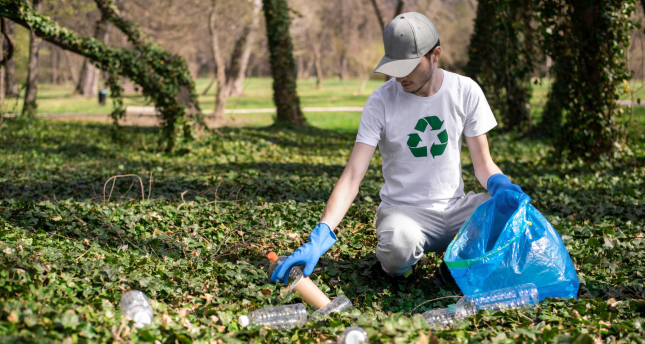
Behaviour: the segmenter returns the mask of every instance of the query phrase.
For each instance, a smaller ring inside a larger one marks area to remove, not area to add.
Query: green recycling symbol
[[[407,144],[414,157],[428,157],[428,147],[424,146],[418,147],[422,140],[418,133],[410,133]],[[429,125],[432,130],[440,130],[442,127],[444,122],[435,116],[430,116],[419,119],[414,129],[420,132],[424,132]],[[432,144],[429,150],[433,158],[443,154],[447,146],[448,138],[447,130],[443,129],[437,136],[441,144],[432,143]]]

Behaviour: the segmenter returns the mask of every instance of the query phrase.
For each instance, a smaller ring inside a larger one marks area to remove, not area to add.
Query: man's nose
[[[405,80],[405,77],[397,78],[399,77],[395,78],[397,82],[401,83],[401,82]]]

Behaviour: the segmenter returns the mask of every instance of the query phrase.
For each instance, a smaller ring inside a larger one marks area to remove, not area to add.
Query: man
[[[486,133],[498,124],[479,85],[469,78],[439,69],[437,65],[441,52],[438,30],[428,18],[418,13],[405,13],[396,17],[385,27],[383,35],[385,54],[375,71],[394,77],[371,94],[361,116],[356,142],[346,167],[333,190],[319,224],[310,234],[309,242],[298,249],[274,270],[271,279],[276,282],[283,278],[286,284],[292,266],[305,264],[304,276],[310,275],[319,259],[337,240],[333,230],[341,221],[356,196],[377,144],[382,156],[385,183],[380,192],[381,202],[377,212],[376,231],[378,241],[376,255],[384,271],[393,276],[408,275],[413,265],[427,252],[443,252],[476,207],[489,198],[489,194],[464,194],[460,154],[462,133],[468,145],[477,178],[492,196],[504,188],[522,192],[519,186],[512,184],[490,157]],[[444,262],[435,273],[433,280],[439,287],[453,280]]]

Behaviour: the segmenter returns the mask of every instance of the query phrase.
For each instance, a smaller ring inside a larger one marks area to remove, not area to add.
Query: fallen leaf
[[[419,339],[417,340],[417,344],[429,344],[427,336],[426,337],[425,333],[421,332],[419,336]]]
[[[167,314],[169,313],[164,313],[162,316],[161,320],[161,324],[165,326],[169,326],[173,322],[172,318]]]
[[[222,325],[216,325],[215,327],[219,333],[223,332],[226,328],[226,326]]]
[[[62,220],[62,217],[59,215],[51,219],[54,221],[58,221]]]
[[[215,297],[211,294],[206,293],[206,294],[203,295],[203,298],[206,299],[207,302],[209,302]]]
[[[267,296],[272,294],[272,291],[270,289],[266,288],[265,289],[261,289],[260,291],[263,295]]]
[[[210,317],[210,321],[213,323],[217,323],[219,321],[219,317],[215,316],[216,315],[211,315]]]
[[[12,253],[12,249],[10,247],[6,247],[3,251],[3,253],[7,254],[11,254]]]
[[[7,320],[12,323],[17,323],[19,320],[18,316],[13,312],[9,312],[11,313],[7,316]]]

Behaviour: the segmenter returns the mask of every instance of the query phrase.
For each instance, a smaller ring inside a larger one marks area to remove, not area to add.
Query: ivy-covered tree
[[[29,57],[27,69],[27,75],[26,88],[22,112],[22,115],[29,116],[35,116],[37,109],[38,74],[39,68],[39,54],[41,42],[40,41],[33,32],[30,33],[29,50]],[[42,6],[42,0],[33,0],[32,5],[35,11],[39,11]]]
[[[535,48],[535,30],[531,25],[534,12],[534,0],[480,0],[478,4],[474,30],[469,47],[469,61],[466,67],[466,73],[478,82],[487,96],[493,108],[498,111],[504,128],[508,130],[517,130],[527,123],[530,115],[527,105],[530,100],[532,89],[530,79],[538,53]]]
[[[110,74],[109,83],[111,95],[115,103],[115,109],[112,115],[116,122],[124,113],[121,95],[122,90],[117,76],[127,77],[142,88],[143,95],[154,102],[156,109],[161,115],[163,130],[162,142],[166,151],[174,149],[177,129],[183,127],[184,138],[192,136],[192,129],[200,126],[203,121],[192,79],[185,62],[181,57],[169,53],[145,36],[134,22],[121,15],[112,0],[95,0],[96,4],[113,25],[123,32],[134,47],[134,51],[128,49],[109,46],[93,38],[85,38],[58,24],[50,18],[35,11],[27,0],[0,0],[0,16],[5,17],[30,30],[37,36],[61,48],[91,59],[97,66]]]
[[[274,101],[277,108],[276,124],[291,127],[300,127],[306,125],[306,120],[301,110],[296,84],[297,76],[297,70],[295,61],[293,55],[293,46],[290,34],[290,23],[289,8],[286,0],[263,0],[263,6],[266,22],[266,27],[270,57],[270,63],[273,79]]]
[[[629,45],[629,33],[636,24],[629,18],[635,9],[633,0],[539,0],[539,16],[543,33],[542,46],[544,50],[553,60],[552,74],[553,81],[541,126],[547,133],[556,134],[558,138],[557,146],[558,150],[573,157],[581,157],[592,160],[598,159],[602,154],[609,154],[615,150],[618,131],[615,117],[622,111],[616,101],[622,91],[620,85],[630,76],[625,63],[625,52]]]

